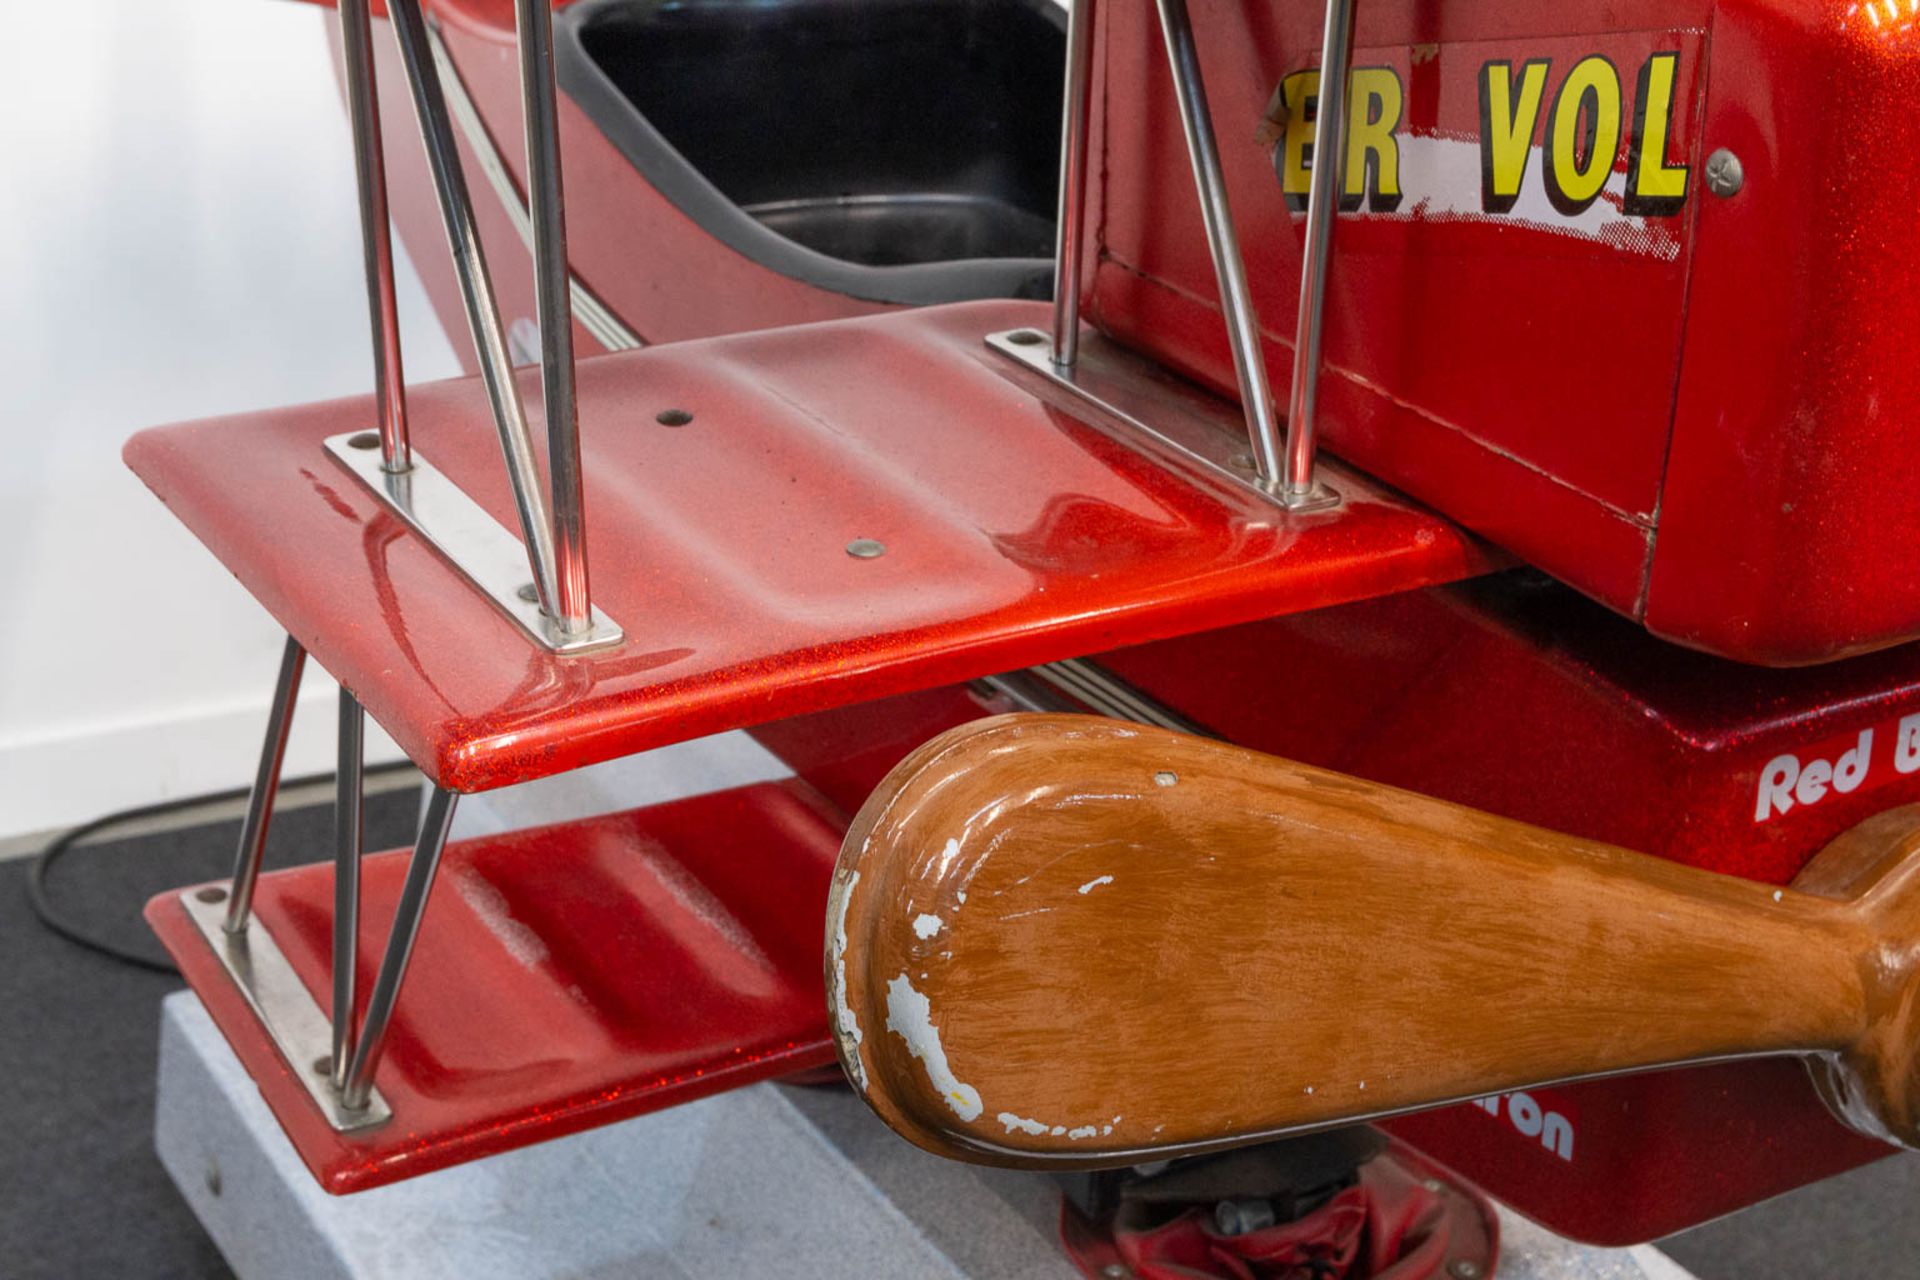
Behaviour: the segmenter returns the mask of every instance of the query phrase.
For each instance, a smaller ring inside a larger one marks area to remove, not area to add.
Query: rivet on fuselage
[[[1744,171],[1740,160],[1727,148],[1718,148],[1708,157],[1705,170],[1707,185],[1714,195],[1724,198],[1730,197],[1738,193],[1744,185]]]

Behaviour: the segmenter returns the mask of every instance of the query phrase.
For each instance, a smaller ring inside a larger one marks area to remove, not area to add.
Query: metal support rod
[[[481,242],[419,0],[389,0],[389,12],[423,140],[481,371],[504,455],[540,606],[551,619],[559,617],[552,524],[522,405],[516,387]]]
[[[1055,366],[1075,365],[1078,356],[1081,265],[1087,178],[1087,148],[1091,85],[1090,66],[1095,0],[1069,0],[1065,85],[1062,117],[1061,162],[1057,210],[1057,240],[1051,356]]]
[[[339,690],[334,832],[335,873],[332,948],[332,1045],[330,1079],[335,1089],[344,1089],[353,1048],[356,1007],[356,969],[360,891],[360,864],[363,841],[363,745],[365,714],[356,697],[343,685]]]
[[[224,928],[229,935],[242,934],[247,928],[253,894],[260,869],[307,651],[290,635],[284,647],[259,762],[249,798],[233,874]]]
[[[548,443],[558,607],[548,611],[565,635],[580,635],[592,628],[580,461],[570,289],[555,86],[551,0],[515,0],[528,174],[527,189],[540,338],[543,396]]]
[[[1209,246],[1219,287],[1236,376],[1257,473],[1263,485],[1278,491],[1283,475],[1283,448],[1262,352],[1258,317],[1250,293],[1216,147],[1215,136],[1185,0],[1156,0]]]
[[[1343,167],[1353,0],[1327,0],[1305,235],[1291,389],[1287,419],[1286,458],[1283,496],[1307,495],[1315,488],[1317,389],[1322,365],[1325,289]]]
[[[373,985],[341,1095],[342,1106],[352,1111],[366,1107],[373,1081],[385,1045],[390,1022],[454,814],[459,793],[436,787],[430,794],[380,966]]]
[[[371,325],[376,405],[383,465],[391,473],[411,469],[403,366],[395,291],[386,184],[368,0],[339,0],[344,77],[355,164],[365,274]]]

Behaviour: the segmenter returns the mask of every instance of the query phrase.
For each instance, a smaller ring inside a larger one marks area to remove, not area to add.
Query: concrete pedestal
[[[164,1002],[155,1144],[166,1169],[241,1280],[595,1280],[720,1277],[1068,1280],[1077,1275],[1055,1243],[1059,1193],[1043,1176],[965,1166],[926,1155],[890,1134],[850,1093],[766,1084],[348,1197],[330,1197],[315,1185],[196,997],[180,992]],[[1596,1250],[1575,1246],[1504,1212],[1501,1280],[1687,1280],[1687,1273],[1652,1249]]]

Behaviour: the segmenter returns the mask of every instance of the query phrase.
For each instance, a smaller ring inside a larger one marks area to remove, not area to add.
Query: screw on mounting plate
[[[1026,346],[1039,345],[1047,340],[1047,336],[1039,331],[1030,329],[1023,329],[1007,334],[1007,341],[1016,344]]]
[[[1102,1267],[1100,1274],[1106,1280],[1130,1280],[1132,1273],[1125,1265],[1118,1263],[1112,1263]]]
[[[204,1172],[204,1181],[206,1188],[211,1195],[217,1198],[222,1194],[223,1184],[222,1172],[216,1160],[209,1156]]]
[[[1706,164],[1706,179],[1710,192],[1725,199],[1738,193],[1744,185],[1744,170],[1739,158],[1727,148],[1718,148],[1708,158]]]
[[[849,556],[861,559],[871,559],[881,557],[886,551],[885,543],[869,538],[857,538],[847,544],[845,550]]]
[[[360,450],[371,450],[379,447],[381,441],[378,433],[371,431],[363,431],[354,434],[348,438],[347,443],[350,447]]]
[[[1449,1264],[1448,1273],[1455,1280],[1481,1280],[1484,1275],[1484,1270],[1480,1264],[1470,1259],[1458,1259]]]
[[[529,604],[539,604],[539,596],[537,588],[534,583],[527,583],[519,587],[516,592],[517,597],[522,601]]]
[[[1217,1202],[1215,1210],[1215,1225],[1220,1234],[1227,1236],[1245,1235],[1274,1225],[1277,1216],[1271,1201],[1259,1199],[1228,1199]]]
[[[213,904],[224,902],[228,896],[228,890],[223,887],[215,886],[209,886],[196,891],[195,895],[198,900],[205,903]]]
[[[656,422],[662,425],[670,427],[680,427],[690,424],[693,420],[694,415],[689,411],[679,408],[671,408],[659,412],[656,416]]]

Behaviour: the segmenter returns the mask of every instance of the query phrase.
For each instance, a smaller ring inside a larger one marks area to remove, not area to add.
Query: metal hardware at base
[[[1254,469],[1240,415],[1231,405],[1177,380],[1173,375],[1097,333],[1083,334],[1076,363],[1068,367],[1053,364],[1051,335],[1037,329],[1016,329],[987,334],[987,345],[1133,430],[1129,434],[1112,433],[1127,444],[1146,444],[1149,451],[1262,498],[1293,515],[1321,511],[1340,504],[1338,492],[1321,483],[1305,494],[1289,494],[1261,482]],[[1105,429],[1097,420],[1088,424]]]
[[[1104,716],[1202,737],[1218,736],[1123,681],[1095,663],[1082,659],[1070,659],[984,678],[977,683],[986,693],[1001,697],[1018,710],[1038,712],[1091,711]]]
[[[332,1046],[332,1026],[265,927],[255,918],[246,931],[230,935],[224,928],[226,894],[223,889],[212,902],[201,899],[207,888],[187,890],[179,896],[182,904],[288,1065],[334,1131],[351,1132],[389,1121],[393,1112],[377,1092],[371,1094],[364,1109],[347,1110],[331,1086],[327,1072]],[[377,466],[380,454],[372,453]]]
[[[1290,512],[1307,513],[1323,510],[1339,505],[1341,499],[1337,491],[1321,481],[1316,480],[1309,489],[1302,491],[1288,491],[1275,496]]]
[[[429,793],[379,969],[376,973],[340,1096],[342,1107],[357,1111],[365,1108],[372,1094],[373,1080],[383,1054],[392,1017],[408,967],[460,795],[437,786]]]
[[[254,888],[260,871],[306,659],[306,649],[290,635],[286,638],[257,773],[250,792],[223,926],[228,933],[243,933],[247,927]]]
[[[1081,250],[1083,241],[1091,80],[1090,69],[1095,0],[1067,0],[1068,13],[1066,78],[1062,116],[1061,161],[1056,224],[1057,237],[1053,324],[1050,358],[1055,365],[1071,366],[1077,361],[1080,326]]]
[[[1322,376],[1325,327],[1325,295],[1337,209],[1335,197],[1341,166],[1325,164],[1310,178],[1293,367],[1286,424],[1284,475],[1289,492],[1307,492],[1314,488],[1319,383]],[[1327,0],[1318,101],[1345,104],[1351,49],[1353,0]],[[1345,110],[1337,109],[1317,113],[1313,156],[1342,156]]]
[[[519,389],[515,383],[490,272],[442,88],[430,50],[421,0],[388,0],[388,14],[412,101],[478,367],[513,495],[526,558],[546,609],[557,616],[562,615],[551,506],[534,457],[533,443]],[[560,432],[573,423],[554,424]]]
[[[399,475],[384,471],[378,448],[361,447],[355,439],[371,444],[364,432],[329,436],[323,443],[327,452],[438,552],[538,644],[557,654],[571,655],[616,645],[623,640],[623,630],[597,607],[592,610],[592,629],[576,635],[564,635],[537,603],[524,600],[519,593],[528,576],[527,554],[522,542],[415,450],[412,469]]]
[[[1185,0],[1155,0],[1221,304],[1252,461],[1263,484],[1282,485],[1287,477],[1285,446],[1276,416],[1261,343],[1261,330],[1231,212],[1206,90]]]
[[[441,84],[452,116],[506,215],[530,253],[533,245],[532,218],[526,203],[486,129],[434,21],[426,28],[432,55],[439,68]],[[635,349],[647,345],[575,276],[569,280],[574,318],[608,351]],[[529,349],[533,358],[537,358],[537,347]]]
[[[331,1007],[339,1014],[334,1019],[329,1077],[333,1089],[344,1090],[355,1043],[356,977],[359,922],[361,857],[364,843],[364,735],[365,713],[354,694],[343,685],[338,692],[337,761],[334,824],[335,846],[334,922],[331,953],[332,987]]]

